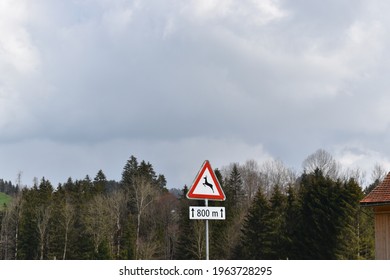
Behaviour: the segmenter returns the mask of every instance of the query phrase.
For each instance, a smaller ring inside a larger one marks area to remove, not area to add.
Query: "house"
[[[375,258],[377,259],[386,260],[390,259],[390,171],[383,181],[376,187],[365,197],[360,202],[361,206],[368,207],[372,207],[374,211],[375,221]]]

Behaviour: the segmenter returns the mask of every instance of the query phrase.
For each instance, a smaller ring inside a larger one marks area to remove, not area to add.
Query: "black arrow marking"
[[[194,212],[195,212],[194,208],[191,209],[192,215],[193,218],[194,216]]]
[[[225,217],[223,215],[224,211],[222,207],[221,210],[221,218]]]

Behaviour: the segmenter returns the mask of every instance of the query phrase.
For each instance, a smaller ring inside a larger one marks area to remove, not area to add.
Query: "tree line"
[[[108,180],[103,171],[99,170],[93,180],[87,176],[81,180],[70,179],[54,188],[48,179],[35,180],[33,187],[10,186],[7,182],[7,189],[14,199],[0,212],[0,259],[201,259],[205,259],[205,223],[201,220],[189,220],[188,210],[190,205],[204,205],[203,201],[190,200],[186,199],[187,185],[180,190],[167,188],[164,175],[157,174],[150,163],[132,156],[125,164],[120,182]],[[210,221],[210,259],[374,259],[374,228],[372,211],[359,207],[359,202],[367,192],[381,181],[384,171],[377,167],[373,183],[364,190],[360,182],[361,172],[342,172],[336,161],[325,150],[319,150],[306,159],[303,165],[304,171],[298,175],[279,161],[270,161],[260,166],[252,159],[241,165],[236,163],[214,170],[226,196],[226,202],[209,202],[210,206],[226,206],[226,220]]]

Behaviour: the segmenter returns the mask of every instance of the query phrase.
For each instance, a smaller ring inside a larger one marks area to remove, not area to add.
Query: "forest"
[[[88,176],[78,180],[70,179],[54,187],[48,179],[34,180],[33,186],[22,186],[19,179],[16,183],[0,180],[0,192],[11,199],[0,208],[0,259],[7,260],[67,260],[100,259],[104,260],[135,259],[176,259],[193,260],[205,258],[205,222],[201,220],[189,220],[189,206],[204,205],[204,201],[187,199],[188,186],[178,189],[169,189],[164,175],[156,173],[151,163],[131,156],[123,167],[121,181],[108,180],[103,171],[99,170],[93,179]],[[209,206],[226,206],[226,220],[210,220],[210,259],[258,259],[279,260],[296,259],[301,260],[374,259],[374,223],[372,210],[360,207],[359,202],[371,189],[380,183],[386,173],[380,166],[374,166],[370,181],[365,187],[362,179],[365,175],[359,170],[343,170],[330,153],[321,149],[306,158],[302,164],[303,170],[299,175],[280,161],[274,160],[260,164],[253,160],[248,160],[244,164],[232,163],[214,171],[226,196],[226,201],[210,201]]]

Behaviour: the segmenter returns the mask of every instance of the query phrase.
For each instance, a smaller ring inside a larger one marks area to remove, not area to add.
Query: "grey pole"
[[[206,260],[209,260],[209,222],[207,218],[206,220],[206,226],[205,224],[206,228]],[[206,199],[205,202],[205,206],[208,207],[208,199]]]

